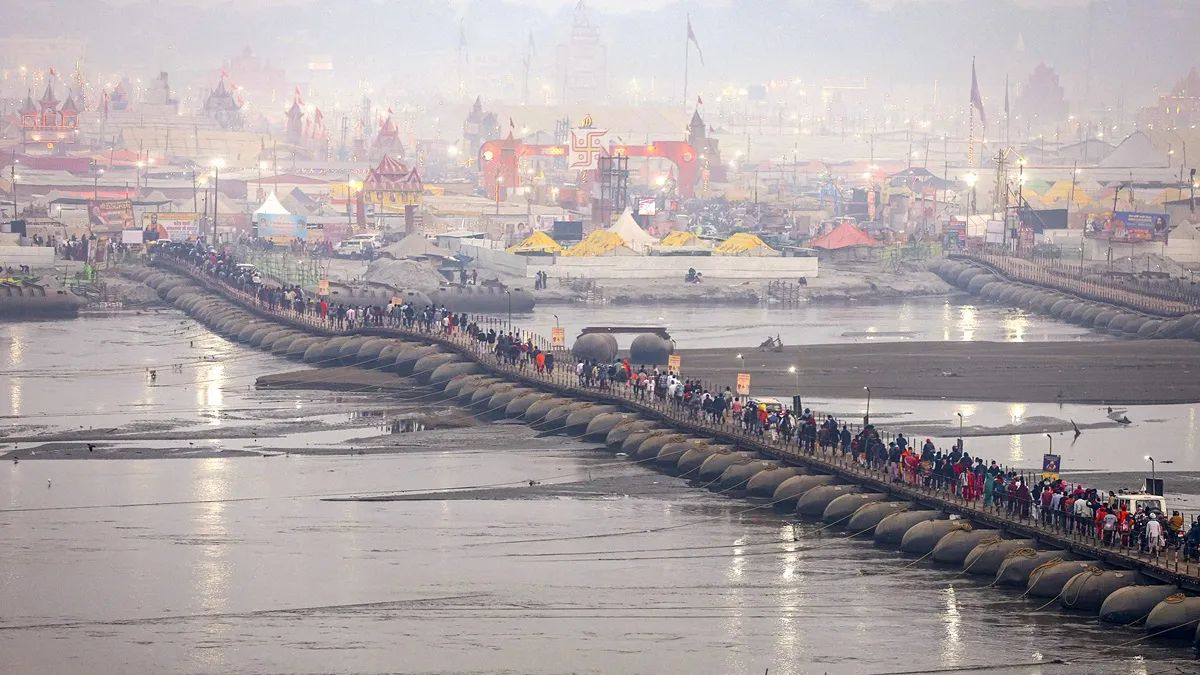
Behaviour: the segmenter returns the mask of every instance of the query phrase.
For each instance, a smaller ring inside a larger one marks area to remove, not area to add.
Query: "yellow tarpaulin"
[[[617,234],[601,229],[592,232],[576,245],[563,252],[563,256],[586,257],[592,257],[602,255],[622,246],[626,246],[625,241]]]
[[[741,254],[756,249],[762,248],[769,252],[774,253],[775,251],[768,246],[759,238],[755,235],[747,233],[736,233],[713,248],[714,253],[731,254]]]
[[[660,247],[676,247],[702,245],[704,244],[694,233],[687,231],[672,231],[656,245]]]
[[[550,237],[542,231],[536,231],[520,243],[507,249],[506,253],[519,254],[544,253],[558,254],[563,251],[562,247]]]

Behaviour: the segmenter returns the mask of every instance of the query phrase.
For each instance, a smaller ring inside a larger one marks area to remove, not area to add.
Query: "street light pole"
[[[963,448],[963,416],[961,412],[955,412],[959,419],[959,433],[958,442],[960,452]]]
[[[1152,480],[1156,480],[1156,472],[1155,461],[1153,457],[1148,455],[1144,458],[1151,463],[1152,469]]]
[[[871,396],[871,389],[864,385],[864,389],[867,393],[866,405],[866,409],[864,417],[864,426],[869,424],[869,416]]]

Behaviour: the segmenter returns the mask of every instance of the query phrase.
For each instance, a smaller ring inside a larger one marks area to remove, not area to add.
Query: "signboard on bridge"
[[[298,215],[271,215],[263,214],[258,216],[255,221],[256,229],[255,235],[260,239],[264,239],[281,244],[288,244],[297,239],[302,240],[307,239],[308,232],[306,216]]]
[[[318,280],[318,296],[329,296],[329,280],[325,279]]]
[[[1043,454],[1043,460],[1042,479],[1057,480],[1059,477],[1059,471],[1061,467],[1061,456],[1052,454]]]
[[[736,381],[736,393],[740,396],[748,396],[750,393],[750,389],[751,375],[748,373],[738,373]]]
[[[673,373],[677,374],[680,372],[681,362],[681,355],[668,355],[668,370]]]
[[[561,327],[554,327],[551,331],[551,341],[552,347],[565,347],[565,329]]]

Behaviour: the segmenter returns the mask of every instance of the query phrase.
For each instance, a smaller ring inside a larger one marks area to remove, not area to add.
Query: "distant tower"
[[[297,92],[294,96],[293,103],[287,112],[286,133],[289,142],[295,144],[299,144],[303,142],[305,113],[301,105],[299,94]]]
[[[463,137],[466,144],[466,152],[468,156],[473,157],[477,156],[481,146],[484,142],[498,138],[500,134],[500,130],[497,117],[494,112],[485,112],[482,107],[481,97],[477,98],[463,126]]]
[[[217,88],[210,93],[204,104],[204,114],[214,120],[222,129],[231,130],[240,130],[244,123],[241,111],[242,104],[226,86],[223,74]]]
[[[726,178],[725,164],[721,161],[718,139],[707,137],[707,126],[696,109],[689,124],[688,143],[700,154],[700,169],[709,171],[709,179],[715,182],[725,182]]]
[[[584,3],[580,0],[576,6],[573,23],[567,42],[557,47],[558,82],[561,88],[560,99],[563,104],[590,103],[602,103],[606,97],[606,48],[602,43],[598,28],[589,21]]]

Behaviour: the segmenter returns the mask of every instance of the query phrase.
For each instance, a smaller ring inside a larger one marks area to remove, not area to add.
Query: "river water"
[[[0,324],[0,433],[18,441],[19,462],[0,466],[0,664],[12,673],[665,673],[889,673],[961,668],[974,672],[1009,663],[1014,673],[1166,673],[1193,667],[1190,650],[1149,641],[1119,646],[1142,635],[1138,630],[1113,628],[1039,604],[926,564],[904,569],[911,559],[803,523],[793,537],[792,520],[628,464],[594,447],[559,438],[540,438],[522,425],[498,424],[407,434],[387,454],[349,455],[347,445],[377,424],[351,412],[400,405],[372,395],[256,391],[256,375],[298,366],[212,337],[176,311],[57,323]],[[169,437],[119,442],[147,457],[114,461],[36,461],[54,451],[35,436],[73,432],[94,440],[113,435],[161,432]],[[872,402],[872,413],[905,424],[947,419],[968,402]],[[468,498],[379,502],[323,501],[324,497],[474,487]],[[968,425],[1002,426],[1013,418],[1012,404],[977,404]],[[1165,406],[1172,410],[1128,411],[1137,421],[1170,417],[1172,433],[1185,433],[1190,406]],[[221,456],[263,447],[302,447],[339,449],[338,455]],[[1084,434],[1126,433],[1136,458],[1153,437],[1148,424]],[[234,432],[202,443],[210,453],[200,457],[185,436],[214,428]],[[1001,335],[1006,318],[985,313],[974,336]],[[1095,470],[1125,470],[1124,459],[1106,449],[1095,456]],[[1047,339],[1084,339],[1055,324],[1033,330]],[[724,309],[691,315],[694,325],[730,321]],[[1196,470],[1195,441],[1172,468]],[[1020,415],[1062,417],[1059,410],[1029,405]],[[248,436],[271,426],[282,429],[268,443]],[[855,412],[858,401],[823,401],[831,409]],[[973,443],[1013,443],[1004,436],[967,439]],[[897,316],[880,306],[864,322]],[[312,425],[294,428],[286,424],[312,416]]]

